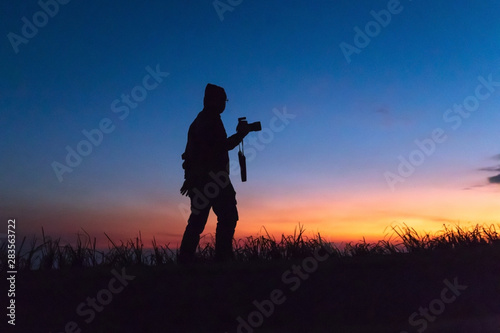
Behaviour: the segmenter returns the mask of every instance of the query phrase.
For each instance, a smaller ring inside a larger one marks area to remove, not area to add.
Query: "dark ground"
[[[115,277],[110,268],[96,268],[44,271],[19,271],[16,283],[16,326],[14,332],[92,332],[245,332],[440,332],[500,332],[500,247],[485,246],[471,249],[415,254],[341,258],[331,257],[322,262],[311,260],[222,264],[208,263],[181,267],[174,265],[159,267],[125,267],[124,274],[136,277],[120,290],[121,282],[113,280],[114,294],[109,291],[109,282]],[[98,313],[86,305],[77,313],[78,304],[99,296],[105,304]],[[453,292],[448,290],[444,280],[463,286]],[[304,265],[309,272],[292,273],[293,265]],[[417,313],[431,307],[426,317]],[[265,307],[258,313],[254,301]],[[271,308],[269,300],[272,295],[276,302]],[[415,312],[413,327],[408,318]],[[237,321],[238,316],[244,319],[245,327]],[[122,273],[121,266],[115,270]]]

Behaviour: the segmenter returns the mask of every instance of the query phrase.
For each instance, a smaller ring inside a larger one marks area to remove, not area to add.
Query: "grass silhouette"
[[[499,244],[500,237],[495,225],[476,225],[464,228],[458,225],[450,226],[444,225],[442,230],[434,234],[427,233],[419,234],[415,229],[404,224],[391,227],[392,233],[385,239],[372,244],[364,240],[357,242],[350,242],[337,246],[324,240],[319,233],[312,237],[305,236],[305,227],[299,224],[292,235],[282,235],[278,240],[264,229],[266,235],[256,236],[249,236],[243,239],[235,240],[233,245],[235,260],[239,262],[283,260],[296,260],[311,256],[318,247],[327,248],[332,256],[341,257],[351,257],[428,252],[438,250],[468,248],[477,246]],[[157,266],[175,264],[178,253],[178,249],[170,249],[169,244],[159,245],[154,237],[149,249],[145,248],[140,231],[138,237],[117,243],[104,233],[108,240],[108,251],[96,249],[96,237],[92,238],[85,230],[77,234],[76,245],[66,244],[62,246],[60,238],[53,239],[45,234],[42,227],[42,239],[32,236],[27,250],[25,244],[28,238],[24,237],[17,251],[18,269],[23,270],[40,269],[40,270],[69,268],[74,267],[127,266],[142,265]],[[215,252],[214,236],[204,235],[211,241],[200,242],[196,254],[200,262],[210,262],[214,260]],[[7,242],[0,245],[0,270],[4,270],[7,262]]]
[[[447,226],[435,234],[420,233],[405,224],[391,227],[386,239],[373,243],[362,241],[336,245],[326,241],[318,234],[308,237],[302,224],[296,227],[294,233],[276,238],[269,234],[248,237],[234,241],[235,260],[230,263],[215,263],[213,237],[206,235],[197,250],[199,263],[186,266],[176,264],[177,250],[153,240],[150,247],[144,245],[140,234],[131,240],[115,242],[107,234],[108,250],[97,249],[95,239],[84,231],[78,235],[75,244],[63,244],[60,238],[52,238],[43,231],[41,237],[24,238],[17,250],[18,272],[16,283],[17,327],[20,331],[64,332],[67,324],[74,322],[82,332],[357,332],[416,332],[424,326],[412,326],[409,317],[423,307],[427,307],[442,295],[445,279],[467,285],[467,289],[428,324],[424,332],[499,332],[498,315],[500,308],[500,238],[495,225]],[[263,317],[257,328],[238,330],[239,318],[248,322],[257,311],[256,303],[263,304],[275,290],[282,291],[285,302],[275,306],[271,315]],[[115,273],[124,270],[135,278],[109,299],[105,296]],[[93,298],[102,305],[89,323],[76,309],[90,309],[89,305],[81,306]],[[327,259],[307,267],[319,247],[330,253]],[[0,247],[0,265],[5,269],[7,254],[5,244]],[[301,276],[292,272],[298,267],[302,267]]]

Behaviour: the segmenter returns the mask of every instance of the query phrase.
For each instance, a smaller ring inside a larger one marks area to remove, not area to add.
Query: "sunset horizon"
[[[404,223],[419,232],[437,232],[445,224],[499,224],[500,161],[497,126],[500,116],[500,60],[496,55],[500,45],[496,36],[498,3],[490,1],[475,5],[473,12],[463,3],[446,4],[391,0],[380,3],[320,2],[314,5],[234,2],[230,5],[219,1],[202,5],[172,3],[106,5],[46,1],[12,5],[2,27],[6,35],[1,46],[6,65],[2,69],[2,143],[1,220],[16,218],[21,236],[39,235],[43,226],[45,234],[72,242],[83,229],[106,245],[105,232],[114,240],[127,240],[141,232],[145,245],[155,238],[158,243],[178,246],[189,217],[189,199],[178,193],[185,179],[182,164],[189,126],[203,108],[205,86],[210,82],[225,89],[228,101],[221,118],[228,136],[235,134],[239,117],[262,124],[262,130],[248,134],[243,141],[249,180],[241,183],[237,147],[229,152],[231,181],[235,188],[239,218],[234,239],[260,234],[265,229],[275,237],[292,233],[300,222],[309,234],[318,234],[333,242],[377,241],[390,232],[392,225]],[[203,234],[215,234],[216,218],[212,210]]]
[[[467,332],[498,333],[500,301],[500,1],[363,0],[271,1],[227,0],[191,1],[115,1],[26,0],[1,2],[0,93],[0,270],[4,273],[3,321],[9,332],[205,332],[209,333],[300,332]]]

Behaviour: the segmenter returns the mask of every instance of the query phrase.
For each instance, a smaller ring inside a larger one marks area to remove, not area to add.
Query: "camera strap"
[[[243,140],[242,140],[239,145],[239,154],[240,152],[243,156],[244,154],[244,145]]]
[[[241,178],[242,182],[245,182],[247,180],[246,163],[246,159],[244,155],[244,145],[242,140],[239,146],[238,158],[240,167]]]

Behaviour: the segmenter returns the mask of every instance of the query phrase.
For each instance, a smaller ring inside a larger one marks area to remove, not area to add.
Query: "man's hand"
[[[250,127],[247,122],[239,122],[236,128],[237,133],[243,136],[243,137],[247,135],[250,131]]]
[[[190,182],[187,181],[189,180],[185,180],[180,190],[181,195],[185,195],[188,196],[188,193],[192,186],[191,186]]]

